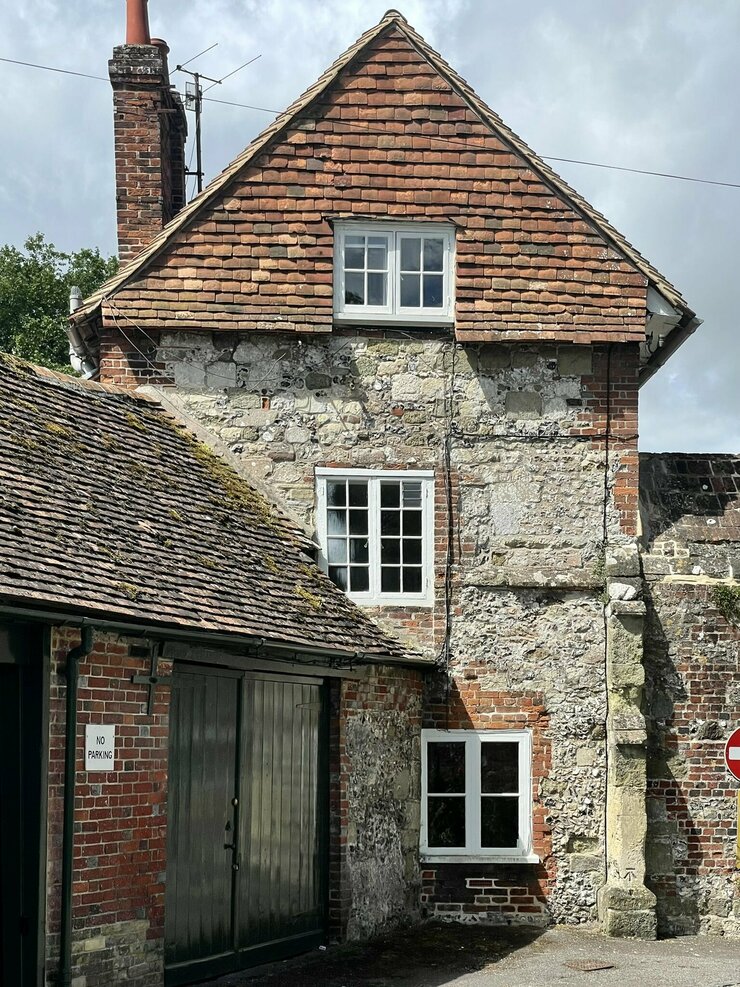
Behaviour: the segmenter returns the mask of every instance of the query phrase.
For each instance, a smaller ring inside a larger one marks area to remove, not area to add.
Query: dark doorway
[[[43,668],[44,630],[40,625],[0,624],[0,802],[0,983],[20,987],[36,987],[40,971],[40,927],[39,922],[42,873],[42,769],[46,748],[43,731],[45,705]]]
[[[171,709],[165,938],[166,983],[183,984],[306,951],[324,940],[326,925],[328,773],[325,686],[319,680],[182,665],[175,668]]]

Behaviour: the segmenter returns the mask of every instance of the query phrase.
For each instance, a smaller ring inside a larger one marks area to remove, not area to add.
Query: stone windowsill
[[[536,854],[515,854],[499,855],[461,854],[457,855],[451,854],[431,854],[423,851],[420,856],[420,864],[427,865],[446,863],[459,863],[463,864],[470,863],[491,865],[496,864],[541,864],[541,858]]]

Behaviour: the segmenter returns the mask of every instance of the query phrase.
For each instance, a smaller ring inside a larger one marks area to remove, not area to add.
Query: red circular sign
[[[740,780],[740,727],[732,733],[727,742],[725,749],[725,759],[727,767],[730,772],[736,779]]]

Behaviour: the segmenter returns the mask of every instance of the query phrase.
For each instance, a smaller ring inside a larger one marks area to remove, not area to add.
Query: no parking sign
[[[725,759],[727,767],[730,772],[736,779],[740,780],[740,727],[732,733],[727,742],[725,750]]]

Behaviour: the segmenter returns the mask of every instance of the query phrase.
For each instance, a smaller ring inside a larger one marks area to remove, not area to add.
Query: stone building
[[[732,875],[737,828],[733,786],[717,768],[718,745],[731,718],[738,635],[731,620],[693,600],[693,582],[670,580],[672,564],[683,574],[693,548],[659,538],[639,513],[638,389],[700,323],[683,298],[616,230],[527,147],[393,9],[346,52],[194,200],[164,225],[183,160],[175,126],[163,133],[162,101],[171,100],[164,49],[145,34],[113,52],[120,246],[129,263],[73,315],[70,336],[77,358],[104,382],[146,394],[219,448],[307,534],[327,575],[417,667],[365,688],[344,677],[335,692],[358,716],[332,720],[345,788],[331,789],[327,935],[359,939],[390,924],[428,917],[487,923],[597,922],[610,934],[648,937],[697,928],[737,933],[739,905]],[[164,918],[167,977],[186,979],[211,957],[172,953]],[[718,641],[694,675],[692,641],[704,635],[707,618]],[[170,808],[184,798],[179,780],[162,779]],[[721,572],[710,574],[733,595],[735,570]],[[700,739],[687,721],[699,709],[705,719]],[[671,599],[688,599],[683,624]],[[185,676],[193,654],[175,655]],[[645,581],[638,543],[646,538]],[[171,883],[170,838],[165,880]]]

